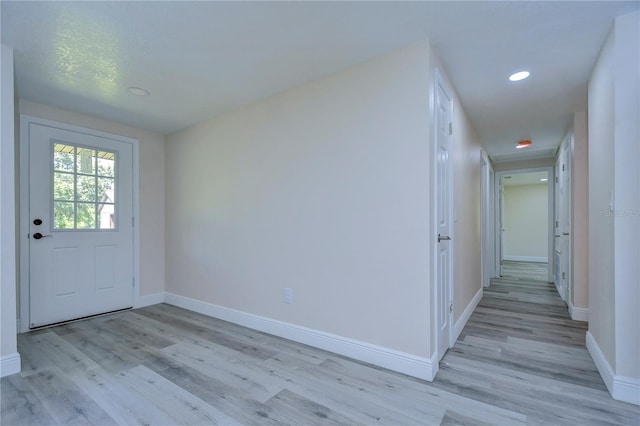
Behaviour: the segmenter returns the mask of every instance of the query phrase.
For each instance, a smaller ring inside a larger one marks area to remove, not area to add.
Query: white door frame
[[[494,189],[492,184],[493,182],[494,172],[488,156],[484,150],[481,150],[481,247],[481,262],[482,286],[487,288],[490,284],[490,278],[496,277],[494,260],[495,252],[493,240],[495,236],[494,228],[495,224],[493,213],[493,195]]]
[[[435,333],[435,350],[438,360],[444,355],[439,353],[439,336],[438,318],[440,313],[438,286],[438,278],[437,267],[438,263],[439,243],[437,237],[438,233],[437,174],[437,163],[438,159],[436,109],[437,111],[436,99],[438,86],[441,86],[451,100],[450,112],[451,123],[454,117],[453,91],[438,69],[436,69],[432,102],[432,136],[433,140],[432,147],[432,181],[432,241],[433,287],[434,313],[436,314],[432,317]],[[454,201],[453,162],[450,156],[449,179],[450,184],[449,215],[449,223],[451,224],[450,235],[451,240],[447,242],[450,246],[451,255],[448,287],[450,303],[453,307],[454,301],[454,273],[455,269],[454,264],[455,260],[454,251],[455,238],[454,225]],[[449,309],[448,316],[449,326],[448,347],[451,348],[455,342],[454,319],[453,309]],[[453,148],[453,135],[450,150],[450,154],[452,154]]]
[[[30,231],[29,196],[30,171],[29,162],[29,126],[33,123],[88,135],[112,139],[132,145],[133,157],[133,213],[134,217],[133,238],[133,261],[134,285],[134,308],[140,306],[140,267],[139,258],[140,236],[140,228],[138,224],[139,212],[139,140],[131,138],[41,118],[25,114],[20,114],[20,189],[20,211],[19,215],[20,221],[19,235],[20,257],[20,279],[19,283],[20,305],[20,318],[18,328],[20,333],[29,332],[30,306],[29,302],[30,282],[29,269],[30,261],[28,235]]]
[[[548,268],[548,275],[547,280],[553,283],[553,271],[554,239],[554,208],[555,192],[554,188],[555,176],[555,167],[551,166],[542,167],[522,169],[518,169],[499,171],[495,173],[495,182],[496,208],[500,208],[498,197],[499,197],[500,185],[503,176],[508,175],[536,172],[548,172],[549,179],[547,183],[548,193],[548,246],[547,250]],[[502,228],[496,223],[496,233],[497,243],[500,247],[500,253],[503,253]],[[496,265],[500,268],[501,257],[496,260]]]

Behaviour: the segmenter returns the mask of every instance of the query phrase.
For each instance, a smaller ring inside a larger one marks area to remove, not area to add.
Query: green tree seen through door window
[[[73,145],[68,143],[53,143],[53,195],[54,229],[112,229],[116,227],[116,161],[117,153],[108,151]]]

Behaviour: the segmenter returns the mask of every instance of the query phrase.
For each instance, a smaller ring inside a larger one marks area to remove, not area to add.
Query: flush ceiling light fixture
[[[540,181],[543,182],[547,182],[548,180],[548,178],[541,178]]]
[[[128,87],[128,89],[129,93],[130,93],[137,96],[146,96],[150,95],[150,92],[147,90],[139,87],[131,86],[133,87]]]
[[[515,81],[519,81],[527,78],[531,74],[527,71],[521,71],[513,74],[509,77],[509,80],[515,82]]]
[[[532,145],[532,141],[530,140],[521,140],[523,141],[519,141],[516,146],[517,149],[521,149],[530,147]]]

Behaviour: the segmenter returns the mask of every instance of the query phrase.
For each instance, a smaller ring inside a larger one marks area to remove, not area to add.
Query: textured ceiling
[[[2,1],[2,42],[14,48],[17,92],[21,98],[82,112],[166,134],[311,81],[419,40],[430,39],[462,100],[465,109],[494,161],[551,156],[571,122],[572,112],[586,109],[586,86],[593,64],[616,16],[638,9],[638,1],[470,2],[22,2]],[[508,74],[521,69],[531,70],[531,78],[516,84],[507,81]],[[534,147],[519,153],[513,146],[520,137],[534,140]],[[139,85],[152,93],[147,97],[132,96],[126,88]]]

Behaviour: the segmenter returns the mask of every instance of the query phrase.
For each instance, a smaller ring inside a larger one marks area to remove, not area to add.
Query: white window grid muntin
[[[119,231],[120,222],[119,205],[119,159],[120,159],[119,150],[80,144],[51,138],[50,141],[50,156],[49,160],[50,176],[50,195],[49,199],[50,205],[50,230],[53,232],[115,232]],[[98,174],[98,164],[97,155],[93,157],[95,161],[95,174],[78,173],[77,153],[78,148],[92,150],[98,152],[107,152],[114,155],[114,169],[113,176],[107,176]],[[90,176],[96,178],[96,195],[95,202],[85,202],[77,200],[77,175],[84,176]],[[55,228],[55,202],[64,202],[73,203],[73,219],[74,223],[73,228]],[[73,147],[74,163],[73,171],[55,170],[55,145],[60,144]],[[55,199],[54,193],[56,172],[73,176],[73,200]],[[95,224],[93,228],[77,228],[77,210],[78,204],[92,204],[96,209],[94,215]],[[97,179],[108,178],[114,180],[114,199],[112,203],[103,203],[98,201],[97,192]],[[99,224],[99,218],[97,212],[97,208],[101,205],[114,205],[115,228],[98,228]]]

